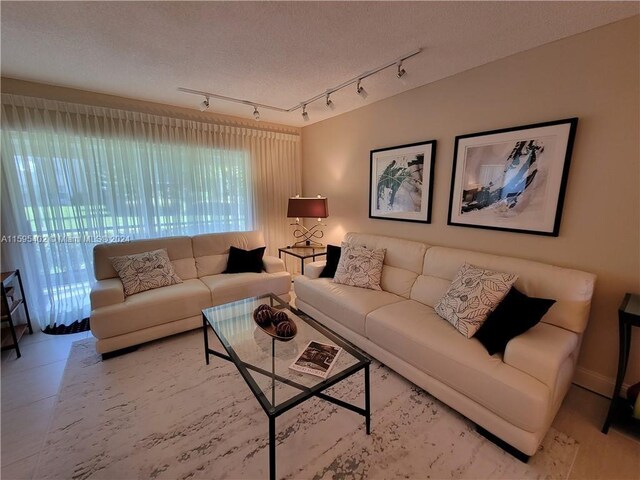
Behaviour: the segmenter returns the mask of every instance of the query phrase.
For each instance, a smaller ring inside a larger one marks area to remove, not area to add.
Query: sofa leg
[[[476,424],[476,429],[478,433],[486,438],[495,444],[514,457],[524,463],[528,463],[530,456],[522,452],[506,442],[480,426]]]
[[[137,350],[138,349],[138,345],[132,345],[134,346],[125,347],[125,348],[109,352],[102,354],[102,359],[103,361],[129,353]]]

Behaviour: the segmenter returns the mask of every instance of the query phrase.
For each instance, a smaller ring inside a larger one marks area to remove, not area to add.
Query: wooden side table
[[[322,256],[326,256],[327,252],[327,248],[323,246],[321,247],[289,247],[279,248],[278,251],[279,258],[282,258],[282,254],[293,256],[301,260],[301,274],[304,275],[305,258],[306,259],[310,258],[314,261],[316,257]]]
[[[615,387],[606,419],[601,432],[607,434],[612,423],[622,421],[620,413],[621,408],[627,400],[620,396],[620,392],[627,368],[630,349],[632,327],[640,327],[640,295],[627,293],[624,298],[618,310],[619,326],[619,354],[618,367]],[[640,421],[629,416],[629,421],[637,427]]]
[[[18,270],[1,273],[1,311],[2,309],[1,321],[8,324],[6,333],[3,327],[1,346],[1,351],[15,349],[17,358],[21,357],[20,349],[18,344],[20,339],[28,327],[30,335],[33,332],[23,287],[20,271]],[[24,309],[26,324],[16,324],[14,318],[15,313],[21,305]],[[15,296],[16,280],[19,291],[19,297]]]

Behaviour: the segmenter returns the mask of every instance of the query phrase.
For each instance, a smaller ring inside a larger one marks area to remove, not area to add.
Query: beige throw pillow
[[[381,290],[380,284],[384,258],[386,249],[370,250],[364,247],[350,245],[342,242],[340,259],[333,280],[336,283],[370,289],[377,290]]]
[[[496,308],[506,295],[517,278],[514,274],[496,272],[484,269],[468,264],[464,264],[457,273],[446,293],[435,306],[435,311],[468,338],[472,337],[485,321],[490,313]]]
[[[175,272],[172,264],[165,249],[161,249],[137,254],[114,257],[109,257],[112,264],[123,284],[125,296],[128,296],[145,291],[161,287],[183,283],[181,279]]]

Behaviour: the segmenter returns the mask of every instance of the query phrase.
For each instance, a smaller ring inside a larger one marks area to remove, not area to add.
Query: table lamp
[[[306,246],[307,247],[323,247],[322,243],[317,242],[313,239],[321,239],[324,234],[320,227],[325,225],[321,223],[321,219],[328,217],[328,199],[319,195],[316,197],[302,197],[298,195],[289,199],[287,217],[296,219],[296,223],[290,224],[296,226],[293,235],[298,241],[290,247]],[[300,218],[317,218],[318,223],[308,228],[300,223]]]

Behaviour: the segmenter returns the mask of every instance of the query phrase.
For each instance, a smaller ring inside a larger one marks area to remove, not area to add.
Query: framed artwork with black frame
[[[433,185],[433,175],[436,146],[436,140],[422,142],[378,149],[370,151],[370,181],[369,204],[369,217],[379,219],[426,223],[430,223]]]
[[[571,118],[561,120],[457,136],[455,142],[448,220],[448,225],[462,226],[550,236],[558,236],[570,162],[578,119]]]

